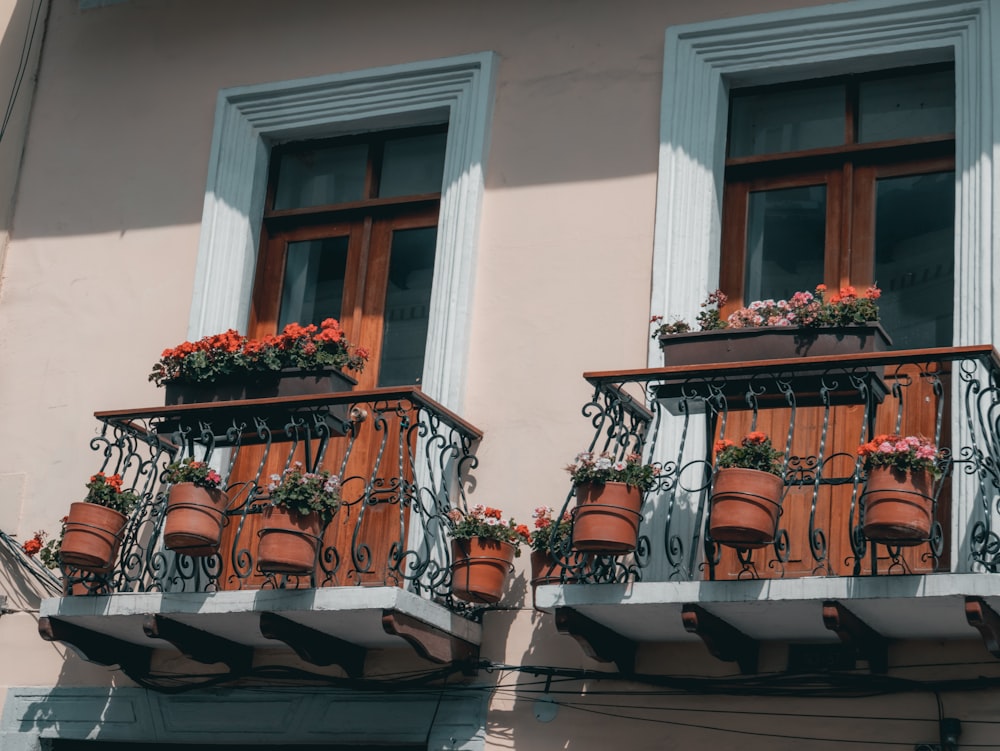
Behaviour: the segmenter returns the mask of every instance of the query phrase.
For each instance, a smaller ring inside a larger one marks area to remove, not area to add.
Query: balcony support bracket
[[[823,619],[825,627],[835,632],[844,643],[853,649],[856,655],[867,661],[871,672],[882,674],[888,671],[888,640],[872,628],[839,602],[830,600],[823,603]]]
[[[141,679],[149,676],[153,650],[91,630],[61,619],[42,615],[38,621],[38,632],[44,640],[52,642],[63,642],[84,659],[90,662],[105,666],[118,665],[127,676],[134,680]]]
[[[568,607],[557,607],[555,611],[555,624],[559,632],[573,637],[580,645],[588,657],[603,662],[614,662],[622,674],[634,674],[637,648],[637,643]]]
[[[399,636],[406,640],[422,658],[441,664],[456,663],[468,663],[468,668],[464,671],[470,675],[475,674],[475,667],[479,657],[479,647],[418,619],[396,610],[384,610],[382,616],[382,626],[386,633]]]
[[[289,647],[303,660],[311,664],[322,666],[336,665],[342,668],[350,678],[357,678],[362,676],[367,649],[360,646],[317,630],[271,612],[261,612],[259,626],[262,636],[283,642]]]
[[[240,675],[248,673],[252,665],[253,648],[157,614],[147,615],[143,623],[143,630],[147,637],[164,640],[172,644],[183,654],[193,660],[206,664],[225,663],[233,674]]]
[[[1000,615],[980,597],[966,597],[965,602],[965,612],[968,623],[979,631],[987,650],[995,657],[1000,658]]]
[[[737,663],[742,674],[747,675],[758,673],[759,642],[747,636],[728,623],[696,604],[688,603],[683,606],[682,619],[685,630],[699,636],[706,645],[710,653],[719,660]]]

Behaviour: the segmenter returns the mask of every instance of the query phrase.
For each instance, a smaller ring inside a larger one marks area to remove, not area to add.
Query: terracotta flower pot
[[[64,565],[98,573],[106,573],[111,570],[117,556],[123,530],[127,521],[126,517],[117,511],[97,504],[85,502],[73,502],[65,524],[65,531],[60,551],[60,559]]]
[[[548,551],[532,551],[530,556],[531,572],[531,586],[534,587],[545,584],[551,584],[572,583],[580,581],[581,577],[578,572],[580,567],[586,562],[587,556],[580,554],[571,554],[568,559],[569,567],[562,564]]]
[[[933,476],[925,471],[900,470],[889,467],[876,467],[870,471],[867,486],[862,498],[864,513],[863,534],[871,541],[902,546],[916,545],[929,540],[933,521]]]
[[[500,601],[508,573],[512,571],[516,548],[510,543],[476,537],[469,539],[460,539],[452,540],[452,579],[454,596],[467,601],[479,603],[495,603]]]
[[[213,556],[218,550],[225,518],[225,511],[228,500],[224,492],[217,488],[207,489],[190,482],[174,484],[169,490],[164,529],[164,543],[166,548],[192,556]]]
[[[576,487],[577,505],[573,512],[574,517],[572,539],[572,548],[576,551],[617,555],[634,551],[637,547],[639,526],[641,518],[642,493],[636,487],[618,482],[608,482],[603,484],[593,483],[580,484]]]
[[[257,549],[257,568],[263,573],[297,574],[307,574],[312,572],[316,566],[323,525],[318,513],[314,512],[306,515],[301,515],[284,507],[269,506],[264,512],[263,527],[258,533],[259,537]]]
[[[734,547],[745,548],[758,548],[774,543],[783,492],[783,482],[781,478],[770,473],[752,469],[734,468],[724,468],[717,471],[711,501],[709,532],[715,542]]]

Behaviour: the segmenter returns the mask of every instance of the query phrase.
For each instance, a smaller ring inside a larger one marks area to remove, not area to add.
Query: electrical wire
[[[31,52],[41,15],[41,5],[43,0],[35,0],[30,10],[19,62],[3,119],[0,123],[0,143],[2,141],[12,115],[17,97],[30,60]]]

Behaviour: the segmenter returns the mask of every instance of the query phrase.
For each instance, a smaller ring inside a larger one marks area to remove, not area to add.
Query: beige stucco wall
[[[496,52],[499,64],[480,236],[464,416],[487,433],[480,449],[474,500],[497,505],[524,521],[538,504],[560,505],[568,488],[561,468],[590,438],[580,409],[590,393],[580,376],[583,371],[642,367],[646,360],[664,30],[670,25],[813,4],[796,0],[669,2],[465,2],[346,4],[320,1],[216,0],[210,4],[144,0],[81,13],[74,0],[54,0],[0,291],[0,412],[8,428],[0,436],[0,528],[23,539],[37,529],[55,530],[69,503],[79,497],[96,461],[87,444],[95,429],[92,411],[157,404],[162,396],[145,378],[159,352],[186,337],[216,99],[219,89],[485,51]],[[0,617],[0,702],[8,685],[94,685],[114,682],[114,672],[85,665],[37,637],[32,596],[17,599],[18,612]],[[533,702],[497,692],[487,732],[492,748],[608,748],[621,742],[610,734],[621,725],[599,714],[561,709],[551,724],[535,720]],[[585,658],[577,645],[530,608],[524,556],[506,603],[512,611],[487,618],[487,655],[490,659],[607,669]],[[633,702],[620,697],[609,701],[679,707],[628,727],[632,745],[682,748],[731,741],[702,729],[658,724],[666,718],[700,724],[686,714],[700,699],[654,697]],[[903,737],[935,741],[933,700],[925,697],[838,705],[830,713],[905,717]],[[713,675],[733,668],[708,659],[697,643],[662,655],[659,668],[691,658],[694,670]],[[741,748],[801,748],[802,741],[743,735]],[[845,719],[837,737],[864,739],[886,728]],[[715,698],[711,707],[750,712],[770,702]],[[814,717],[792,722],[790,735],[815,736]],[[0,188],[10,173],[6,141],[0,151]],[[813,703],[799,702],[786,711],[825,714]],[[5,193],[0,190],[0,249],[3,242]],[[766,717],[737,727],[768,730]],[[0,46],[0,73],[9,46]]]

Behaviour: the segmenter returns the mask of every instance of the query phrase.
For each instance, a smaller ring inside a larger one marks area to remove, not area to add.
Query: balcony
[[[481,637],[478,610],[452,597],[446,511],[464,503],[464,483],[476,460],[474,449],[482,433],[414,388],[385,389],[98,412],[99,430],[90,445],[100,458],[98,469],[108,475],[119,474],[141,499],[127,522],[112,569],[104,574],[63,567],[64,596],[43,601],[39,629],[43,638],[68,643],[89,661],[119,666],[134,679],[148,681],[158,658],[182,656],[206,664],[218,664],[234,678],[249,674],[259,649],[289,653],[314,666],[336,666],[352,677],[363,675],[366,657],[373,650],[414,650],[422,659],[466,667],[476,661]],[[268,478],[298,461],[309,469],[323,467],[340,475],[343,502],[319,542],[315,569],[301,574],[262,571],[256,558],[261,520],[269,504]],[[169,486],[161,481],[167,464],[189,456],[206,460],[221,473],[226,494],[222,542],[218,553],[190,555],[164,547],[163,536]]]
[[[1000,469],[1000,360],[990,345],[686,366],[584,374],[595,391],[582,412],[594,428],[592,450],[642,454],[661,467],[657,485],[645,497],[638,549],[633,554],[581,560],[562,555],[568,567],[562,583],[537,586],[535,607],[553,613],[560,631],[576,638],[591,656],[634,671],[637,651],[642,645],[703,641],[713,656],[737,663],[744,673],[756,672],[760,644],[777,642],[805,649],[838,647],[840,665],[863,659],[873,671],[886,670],[888,644],[900,639],[980,639],[1000,658],[1000,538],[997,533]],[[860,444],[881,433],[922,434],[944,449],[943,478],[933,486],[933,527],[917,544],[898,545],[867,539],[863,526],[868,477],[856,452]],[[783,502],[773,541],[757,549],[713,541],[709,528],[713,442],[728,436],[736,440],[750,430],[764,431],[784,450]],[[575,503],[571,490],[562,509],[572,511]]]

